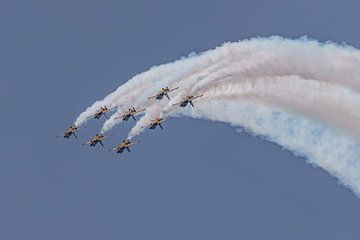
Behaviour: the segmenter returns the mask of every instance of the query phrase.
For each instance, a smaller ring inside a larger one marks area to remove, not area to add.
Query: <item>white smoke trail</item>
[[[360,51],[348,46],[342,46],[332,43],[322,44],[316,41],[306,39],[292,40],[276,37],[265,39],[259,38],[232,43],[226,43],[221,46],[198,55],[192,54],[175,62],[154,67],[134,77],[102,100],[95,103],[79,116],[75,124],[82,125],[100,106],[119,107],[117,113],[104,123],[101,131],[106,132],[121,121],[113,118],[129,107],[146,108],[146,113],[136,124],[129,134],[129,139],[141,133],[150,120],[158,116],[184,115],[204,119],[226,122],[245,129],[249,132],[263,137],[307,158],[313,164],[319,166],[338,178],[340,182],[349,187],[360,197],[360,161],[359,157],[360,115]],[[194,101],[195,108],[187,107],[183,109],[171,105],[179,101],[181,97],[190,94],[204,94],[204,96]],[[146,99],[165,86],[180,88],[170,94],[171,100],[164,99],[160,101]]]
[[[188,115],[196,118],[209,119],[216,121],[227,122],[235,126],[241,126],[248,132],[261,136],[268,140],[276,143],[292,151],[297,155],[305,156],[311,164],[321,167],[340,180],[341,183],[349,187],[360,197],[360,163],[359,159],[360,153],[360,140],[346,135],[336,129],[294,114],[290,114],[279,109],[259,104],[255,104],[251,101],[246,100],[239,103],[232,100],[215,100],[205,103],[199,103],[197,109]],[[213,109],[221,109],[219,111]]]

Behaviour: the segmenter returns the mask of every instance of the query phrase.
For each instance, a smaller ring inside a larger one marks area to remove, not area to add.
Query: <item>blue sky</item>
[[[256,36],[269,36],[275,34],[293,38],[305,35],[324,41],[345,42],[360,49],[360,34],[358,30],[360,3],[356,1],[189,1],[12,1],[2,0],[0,4],[0,105],[1,113],[0,210],[0,239],[158,239],[337,239],[346,240],[358,239],[360,211],[359,199],[324,171],[307,164],[305,159],[294,156],[280,147],[244,133],[238,133],[229,125],[183,118],[166,122],[164,131],[147,132],[140,137],[141,143],[133,148],[132,154],[115,155],[99,148],[80,146],[100,128],[100,123],[92,121],[86,131],[79,133],[80,141],[56,139],[56,135],[72,124],[78,114],[94,101],[103,97],[135,74],[155,65],[171,61],[194,51],[203,51],[225,42]],[[132,126],[131,121],[113,129],[115,136],[106,143],[106,150],[120,141]]]

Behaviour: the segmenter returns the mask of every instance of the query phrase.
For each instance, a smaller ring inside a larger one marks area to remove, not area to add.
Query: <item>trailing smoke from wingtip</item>
[[[330,43],[325,44],[303,38],[296,41],[277,37],[257,38],[226,44],[199,54],[194,54],[171,63],[156,66],[135,76],[103,99],[95,103],[79,116],[74,124],[81,125],[101,106],[119,107],[116,113],[105,122],[101,130],[104,133],[123,121],[114,117],[130,107],[145,108],[146,112],[136,123],[127,138],[133,138],[142,132],[153,118],[160,116],[185,116],[224,122],[243,129],[252,134],[276,143],[296,154],[303,156],[311,163],[321,167],[337,178],[342,183],[352,189],[356,194],[360,195],[360,161],[359,157],[360,115],[360,52],[352,47]],[[170,94],[170,99],[155,100],[147,98],[166,86],[180,88]],[[194,100],[195,107],[187,106],[183,108],[173,105],[188,95],[197,95],[204,94],[201,98]]]

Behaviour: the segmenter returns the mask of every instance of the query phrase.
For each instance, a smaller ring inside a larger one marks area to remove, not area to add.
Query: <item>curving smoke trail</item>
[[[225,43],[221,46],[200,54],[193,53],[172,63],[160,65],[135,76],[101,101],[96,102],[78,117],[74,125],[82,125],[100,106],[119,107],[116,113],[104,123],[101,131],[105,132],[122,121],[114,118],[130,107],[146,108],[146,113],[134,126],[128,137],[131,138],[141,133],[150,120],[158,116],[186,116],[225,122],[276,143],[306,158],[309,162],[326,170],[360,196],[360,70],[360,51],[348,46],[342,46],[332,43],[323,44],[306,38],[291,40],[278,37],[258,38],[232,43]],[[146,99],[165,86],[180,88],[170,93],[171,100],[164,99],[160,101]],[[195,108],[172,106],[184,96],[191,94],[203,94],[204,96],[194,101]]]

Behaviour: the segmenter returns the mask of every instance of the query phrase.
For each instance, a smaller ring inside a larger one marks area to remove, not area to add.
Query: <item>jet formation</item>
[[[134,106],[122,114],[113,118],[115,119],[120,119],[123,121],[128,121],[131,117],[134,121],[138,121],[135,116],[142,113],[147,109],[136,110]],[[108,151],[114,151],[117,153],[123,153],[126,149],[130,154],[130,146],[140,142],[138,141],[130,141],[129,139],[125,139],[115,147]],[[170,100],[169,93],[178,89],[180,87],[170,88],[166,86],[160,89],[155,95],[148,98],[148,100],[154,99],[161,100],[165,97]],[[198,95],[188,95],[181,98],[180,102],[173,104],[172,106],[186,107],[189,103],[193,107],[195,107],[193,101],[203,96],[202,94]],[[102,133],[98,133],[91,139],[87,142],[81,145],[88,145],[94,147],[99,143],[103,148],[104,146],[103,141],[114,135],[104,136]],[[105,114],[119,106],[112,107],[110,108],[106,105],[101,107],[91,116],[87,119],[100,119],[103,115],[106,119],[110,118]],[[154,130],[158,125],[162,130],[163,128],[162,124],[172,118],[165,118],[160,116],[153,119],[146,125],[141,128],[147,127],[149,129]],[[73,135],[78,140],[76,133],[84,128],[73,125],[66,129],[64,133],[56,136],[57,137],[62,137],[68,139]]]

